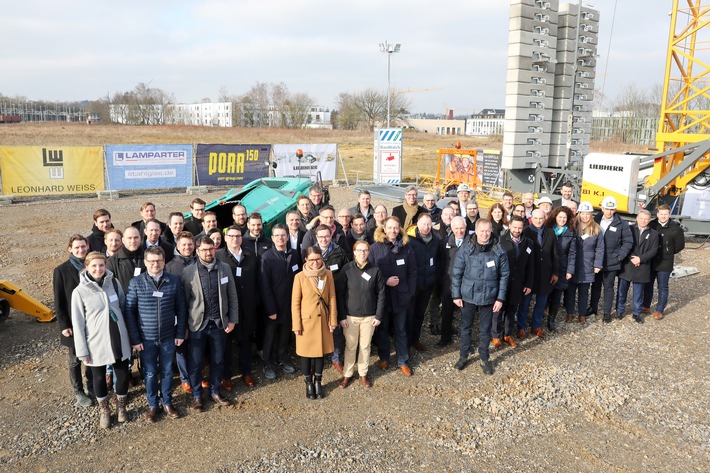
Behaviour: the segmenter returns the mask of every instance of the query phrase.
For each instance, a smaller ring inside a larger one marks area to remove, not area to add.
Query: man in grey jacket
[[[228,405],[232,403],[219,392],[222,379],[224,357],[227,334],[233,331],[238,321],[238,301],[235,282],[229,266],[215,259],[216,249],[212,240],[205,236],[197,241],[198,262],[185,268],[182,279],[188,307],[188,327],[190,340],[188,366],[193,396],[192,409],[202,413],[202,361],[205,348],[209,348],[210,369],[210,387],[212,400],[221,405]]]
[[[460,341],[460,356],[454,368],[461,370],[465,367],[472,342],[472,329],[475,312],[479,312],[479,351],[482,369],[485,374],[492,375],[493,369],[489,359],[489,345],[491,340],[492,314],[501,310],[506,299],[509,271],[509,267],[506,252],[498,243],[497,239],[491,235],[491,221],[480,219],[476,222],[475,239],[471,238],[469,244],[460,247],[455,256],[452,278],[452,296],[454,304],[462,309],[462,319]]]

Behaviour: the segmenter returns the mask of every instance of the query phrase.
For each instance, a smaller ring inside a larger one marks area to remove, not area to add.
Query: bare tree
[[[364,115],[358,105],[356,95],[342,91],[337,98],[337,115],[334,119],[334,124],[338,128],[346,130],[356,130],[364,119]]]
[[[385,113],[387,100],[385,95],[375,89],[369,88],[359,93],[355,97],[356,103],[369,130],[373,130],[378,123],[382,121],[383,113]]]
[[[307,93],[294,93],[284,102],[283,107],[286,119],[286,124],[288,128],[304,128],[307,124],[310,117],[309,112],[314,105],[314,101]]]
[[[284,128],[288,127],[288,103],[290,99],[290,93],[287,86],[283,81],[277,84],[271,84],[271,101],[272,115],[273,119],[271,125]]]

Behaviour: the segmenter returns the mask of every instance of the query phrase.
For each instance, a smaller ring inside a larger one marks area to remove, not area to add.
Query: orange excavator
[[[9,315],[11,307],[32,316],[36,317],[39,322],[52,322],[55,318],[53,311],[15,285],[5,280],[0,280],[0,322],[4,321]]]

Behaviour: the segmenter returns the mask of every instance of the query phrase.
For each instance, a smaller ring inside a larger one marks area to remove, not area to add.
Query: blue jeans
[[[465,359],[469,355],[472,343],[472,331],[475,313],[478,310],[480,318],[479,325],[479,350],[480,359],[486,361],[489,359],[489,346],[491,339],[492,317],[493,319],[492,305],[479,306],[468,303],[464,301],[464,305],[461,310],[462,318],[460,337],[460,357]]]
[[[603,311],[604,316],[610,316],[613,305],[614,293],[614,288],[615,278],[617,277],[618,271],[614,270],[615,271],[601,271],[595,275],[595,279],[591,287],[591,299],[589,312],[598,313],[598,308],[601,297],[602,286],[604,290]]]
[[[621,278],[619,279],[617,309],[617,316],[621,317],[624,313],[627,297],[629,286],[633,284],[633,293],[632,312],[634,316],[640,316],[643,302],[644,292],[644,287],[645,283],[630,282]]]
[[[175,361],[177,366],[180,379],[181,383],[190,383],[188,366],[189,348],[189,339],[185,339],[183,343],[178,347],[175,348]]]
[[[527,319],[529,307],[532,300],[533,295],[535,295],[535,304],[533,310],[531,329],[535,329],[541,327],[545,307],[546,307],[549,294],[530,294],[528,295],[523,295],[518,311],[517,318],[517,326],[519,330],[524,330],[527,325]]]
[[[669,292],[669,280],[671,272],[661,271],[657,272],[653,272],[651,280],[649,283],[645,284],[643,306],[650,309],[654,293],[654,282],[657,281],[658,289],[658,299],[656,307],[656,311],[663,314],[668,302]]]
[[[218,328],[215,323],[209,322],[205,329],[195,332],[190,331],[189,357],[188,362],[190,382],[194,398],[202,398],[202,364],[205,348],[209,349],[209,356],[210,360],[209,373],[210,389],[212,395],[219,394],[220,385],[222,380],[224,356],[226,341],[226,334],[223,329]]]
[[[378,353],[379,359],[389,361],[390,357],[389,323],[392,323],[394,328],[394,339],[398,366],[404,366],[409,364],[406,327],[407,323],[407,308],[396,311],[391,311],[383,317],[381,325],[377,327],[376,334]]]
[[[144,379],[149,408],[158,408],[160,403],[158,393],[160,382],[160,392],[164,406],[172,406],[172,365],[175,349],[174,338],[169,338],[162,341],[154,340],[143,341],[143,351],[139,352],[141,362],[143,367]]]

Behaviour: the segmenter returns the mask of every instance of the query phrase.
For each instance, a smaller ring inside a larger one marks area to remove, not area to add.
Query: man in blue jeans
[[[506,251],[499,245],[496,237],[491,235],[491,221],[480,218],[476,223],[475,238],[472,238],[456,252],[453,268],[451,290],[454,304],[462,309],[462,321],[460,339],[460,356],[454,367],[459,370],[463,370],[466,364],[472,343],[472,330],[475,313],[479,312],[479,352],[483,373],[493,375],[493,369],[489,359],[489,345],[491,340],[492,314],[501,310],[506,299],[509,274],[509,266]]]
[[[184,292],[178,276],[164,272],[165,262],[164,250],[157,245],[144,250],[144,261],[147,271],[130,280],[126,294],[126,323],[132,347],[139,352],[144,375],[149,408],[145,416],[149,423],[154,423],[159,405],[159,383],[164,411],[171,418],[178,418],[179,414],[172,404],[172,366],[175,348],[184,342],[187,319],[187,308]]]
[[[207,236],[199,238],[196,244],[197,248],[198,262],[184,269],[182,282],[186,297],[188,310],[188,323],[190,343],[188,365],[193,396],[191,408],[197,412],[203,412],[202,397],[202,362],[205,349],[209,349],[210,390],[213,401],[223,406],[230,405],[231,401],[221,395],[220,389],[223,373],[223,368],[227,334],[233,331],[238,320],[239,310],[235,281],[230,267],[225,263],[216,260],[214,242]]]

